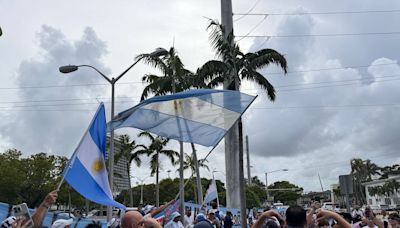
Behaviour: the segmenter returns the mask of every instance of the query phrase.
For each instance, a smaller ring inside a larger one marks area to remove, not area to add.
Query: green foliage
[[[303,189],[298,186],[291,183],[287,181],[278,181],[268,186],[269,191],[269,195],[273,196],[275,202],[279,201],[286,205],[291,205],[295,204],[298,198],[300,198],[301,194],[300,193]],[[281,191],[277,190],[275,191],[270,189],[294,189],[292,190],[283,190]]]
[[[260,199],[257,194],[248,187],[247,186],[245,190],[246,192],[246,207],[249,208],[260,207],[261,203]]]
[[[57,185],[61,179],[61,174],[68,161],[66,157],[50,155],[43,153],[35,154],[23,159],[21,151],[14,149],[10,149],[0,154],[0,171],[1,175],[0,182],[0,197],[1,201],[12,204],[16,204],[26,202],[29,207],[33,207],[38,206],[49,192],[56,189]],[[83,206],[83,198],[65,183],[64,183],[59,193],[58,202],[60,204],[66,204],[68,201],[68,191],[70,191],[73,201],[73,205],[79,206]]]
[[[400,183],[393,179],[385,183],[382,186],[378,186],[368,187],[369,194],[372,196],[376,195],[381,196],[386,196],[388,197],[392,195],[397,192],[400,188]]]
[[[261,74],[258,71],[272,64],[277,64],[286,74],[287,70],[287,62],[284,56],[272,49],[264,49],[254,52],[244,53],[240,51],[240,48],[234,39],[233,31],[225,31],[225,28],[220,24],[212,20],[208,28],[211,29],[210,36],[211,44],[217,55],[223,61],[214,60],[208,61],[201,67],[196,72],[199,77],[203,79],[205,85],[210,88],[221,86],[223,84],[229,83],[227,88],[231,90],[237,90],[240,88],[241,80],[247,80],[253,82],[266,91],[270,100],[275,100],[275,90],[272,84]]]

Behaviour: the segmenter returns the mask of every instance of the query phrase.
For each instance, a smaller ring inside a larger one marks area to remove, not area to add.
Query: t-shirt
[[[191,218],[186,215],[184,217],[184,226],[185,228],[189,228],[193,226],[193,222]]]
[[[172,221],[168,222],[164,227],[165,228],[184,228],[183,223],[182,225],[181,221],[176,222]]]
[[[224,220],[224,228],[232,228],[233,224],[232,218],[228,216],[226,216]]]

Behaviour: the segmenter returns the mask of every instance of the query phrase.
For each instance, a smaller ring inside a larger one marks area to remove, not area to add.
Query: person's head
[[[208,213],[208,219],[210,220],[214,220],[215,218],[215,213],[212,211]]]
[[[392,213],[394,214],[390,214],[388,219],[391,226],[394,228],[400,227],[400,216],[396,213]]]
[[[171,220],[174,222],[178,222],[180,220],[181,216],[179,212],[173,212],[172,215]]]
[[[232,217],[232,212],[231,211],[227,211],[226,216],[228,217]]]
[[[195,220],[196,223],[203,221],[206,221],[206,218],[204,214],[202,213],[198,213]]]
[[[212,228],[214,227],[210,222],[206,221],[201,221],[197,223],[192,227],[195,228]]]
[[[287,209],[286,214],[286,225],[289,227],[304,227],[306,224],[306,212],[301,206],[295,205],[296,206],[291,206]]]
[[[143,215],[140,213],[136,211],[130,211],[126,213],[125,213],[121,220],[121,227],[124,228],[137,228],[142,226],[139,224],[143,219]]]
[[[192,214],[190,209],[188,210],[186,210],[185,213],[187,217],[190,217],[191,215]]]
[[[71,219],[59,219],[54,222],[51,227],[52,228],[70,228],[70,226],[73,222],[73,221],[72,217]]]

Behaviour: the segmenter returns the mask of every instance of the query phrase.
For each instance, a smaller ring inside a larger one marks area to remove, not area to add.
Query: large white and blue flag
[[[216,146],[226,133],[244,112],[254,100],[254,96],[241,93],[238,91],[206,89],[201,89],[197,90],[191,90],[170,95],[154,97],[143,101],[137,105],[123,112],[119,113],[113,122],[109,123],[109,131],[112,126],[114,129],[126,127],[133,127],[165,137],[183,142],[188,142],[198,144],[205,146]]]
[[[217,186],[214,178],[213,178],[211,183],[207,191],[204,199],[203,204],[207,204],[214,200],[218,198]]]
[[[125,206],[113,200],[113,197],[108,179],[108,174],[105,165],[106,143],[106,120],[104,104],[101,103],[89,127],[75,151],[70,160],[69,163],[64,172],[64,178],[76,191],[86,198],[94,202],[104,205],[112,206],[125,209]]]

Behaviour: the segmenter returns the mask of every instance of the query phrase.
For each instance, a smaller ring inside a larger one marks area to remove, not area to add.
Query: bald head
[[[143,219],[143,218],[142,214],[136,211],[130,211],[125,214],[124,215],[121,220],[121,227],[124,228],[135,228],[140,227],[139,224]]]

